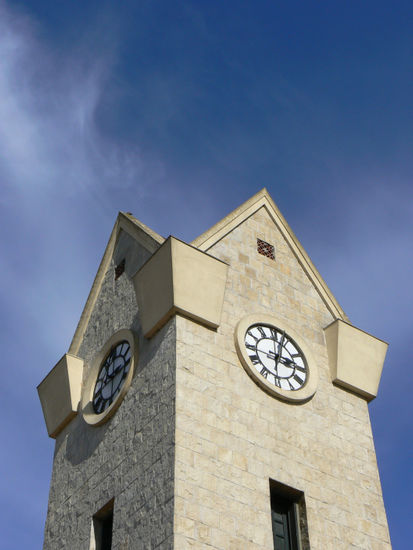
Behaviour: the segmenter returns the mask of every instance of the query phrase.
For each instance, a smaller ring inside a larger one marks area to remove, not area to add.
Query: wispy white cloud
[[[113,55],[103,48],[99,54],[90,54],[86,43],[70,53],[54,53],[37,37],[35,24],[13,11],[6,4],[0,3],[0,176],[5,186],[14,190],[28,192],[33,200],[33,192],[51,191],[67,197],[83,191],[104,190],[108,187],[123,187],[139,182],[138,190],[145,187],[145,164],[137,146],[115,141],[103,133],[98,126],[96,114],[111,72],[113,61]]]
[[[135,199],[148,193],[153,177],[162,172],[162,164],[144,159],[138,146],[118,139],[102,130],[98,120],[99,108],[114,71],[116,44],[116,29],[111,41],[108,36],[110,29],[105,29],[105,42],[114,43],[112,48],[96,45],[92,50],[88,41],[78,43],[68,51],[49,46],[34,21],[0,0],[0,199],[3,259],[1,295],[3,315],[16,309],[26,312],[24,323],[31,323],[39,338],[44,340],[46,331],[40,329],[41,314],[59,315],[60,325],[75,324],[73,317],[79,314],[81,299],[68,317],[64,304],[72,304],[71,296],[79,290],[79,280],[85,286],[85,270],[88,274],[87,285],[96,265],[97,259],[90,251],[98,240],[100,253],[105,246],[96,232],[90,231],[91,227],[107,222],[106,235],[119,207],[114,202],[114,194],[132,188]],[[65,274],[71,283],[61,289]],[[79,236],[76,246],[70,236]],[[51,289],[51,279],[57,282]]]

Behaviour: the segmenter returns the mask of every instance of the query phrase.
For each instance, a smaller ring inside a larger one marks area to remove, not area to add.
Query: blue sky
[[[409,549],[413,538],[411,495],[413,488],[413,407],[412,342],[413,276],[413,5],[409,2],[356,1],[334,2],[214,1],[46,1],[0,0],[0,212],[2,259],[0,295],[3,397],[0,495],[2,535],[8,549],[41,548],[54,444],[47,436],[35,387],[67,350],[118,211],[128,211],[164,236],[172,234],[189,242],[265,185],[354,325],[390,342],[378,398],[369,405],[393,548]]]

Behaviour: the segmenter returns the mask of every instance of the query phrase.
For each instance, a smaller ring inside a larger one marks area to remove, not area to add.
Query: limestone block
[[[330,370],[333,383],[358,393],[369,401],[376,397],[388,344],[361,330],[341,320],[336,320],[324,329],[326,338]]]
[[[81,395],[81,390],[83,367],[83,360],[73,355],[65,354],[38,386],[38,391],[49,436],[55,439],[65,425],[76,415]]]
[[[228,267],[224,262],[170,236],[166,241],[134,276],[133,279],[143,330],[146,337],[151,337],[173,314],[180,313],[203,324],[214,328],[219,327]]]

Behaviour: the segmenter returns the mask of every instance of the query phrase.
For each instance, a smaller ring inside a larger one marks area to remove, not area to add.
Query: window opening
[[[111,499],[102,509],[93,516],[92,525],[92,533],[90,550],[111,550],[112,546],[113,518],[113,513],[114,499]]]
[[[310,550],[309,543],[306,514],[304,496],[302,492],[277,482],[270,480],[271,514],[274,548],[274,550]]]
[[[124,273],[125,267],[125,259],[123,259],[115,268],[115,280],[116,280]]]

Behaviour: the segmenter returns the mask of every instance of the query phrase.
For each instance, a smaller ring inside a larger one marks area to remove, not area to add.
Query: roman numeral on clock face
[[[263,367],[260,372],[260,373],[266,380],[268,377],[269,371],[264,367]]]
[[[306,372],[306,368],[302,366],[295,364],[295,369],[303,373],[305,373]]]
[[[280,379],[276,376],[274,374],[274,382],[275,386],[278,386],[276,387],[281,388],[281,386]]]
[[[247,331],[246,335],[251,337],[256,341],[258,341],[259,338],[253,333],[251,329]]]
[[[304,379],[300,378],[296,373],[293,378],[298,384],[302,385],[304,381]]]
[[[266,338],[267,337],[263,328],[264,327],[259,326],[255,327],[257,328],[262,338]]]

